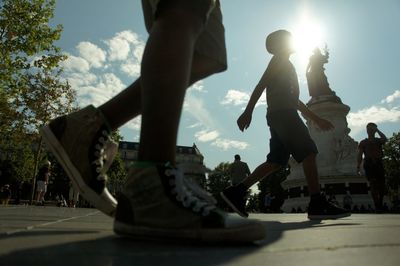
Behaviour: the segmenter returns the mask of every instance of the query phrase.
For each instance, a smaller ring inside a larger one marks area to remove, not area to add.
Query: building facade
[[[204,164],[204,157],[199,150],[195,144],[191,146],[177,146],[176,151],[176,159],[177,167],[181,169],[184,172],[185,176],[193,179],[201,185],[205,184],[206,178],[205,174],[208,170]],[[128,170],[130,165],[132,165],[138,159],[138,155],[139,143],[135,142],[121,141],[119,144],[119,152],[122,160],[124,161],[126,169]]]

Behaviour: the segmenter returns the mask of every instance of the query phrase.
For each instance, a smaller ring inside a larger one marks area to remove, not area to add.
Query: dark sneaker
[[[246,203],[247,189],[241,184],[240,184],[236,186],[232,186],[226,189],[222,192],[220,194],[223,200],[237,213],[241,216],[243,217],[247,217],[250,215],[245,211]]]
[[[128,176],[126,185],[118,199],[118,204],[114,224],[114,230],[116,234],[139,239],[166,240],[180,240],[214,242],[231,242],[238,243],[251,242],[263,239],[265,235],[265,227],[259,222],[254,220],[241,218],[237,215],[229,214],[218,209],[215,205],[215,199],[192,182],[188,183],[181,171],[169,165],[155,165],[131,170]]]
[[[320,196],[314,199],[310,200],[310,202],[308,208],[308,219],[313,220],[336,219],[350,216],[351,214],[349,211],[334,204],[328,201],[324,195],[320,195]]]
[[[66,116],[59,117],[43,127],[40,131],[47,148],[52,152],[62,166],[81,195],[98,209],[107,215],[114,216],[116,210],[117,202],[106,187],[106,173],[117,150],[117,144],[109,139],[110,131],[102,115],[99,110],[92,106],[89,106],[79,111]]]

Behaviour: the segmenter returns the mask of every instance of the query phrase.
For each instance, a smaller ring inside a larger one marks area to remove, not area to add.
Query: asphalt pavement
[[[216,245],[189,243],[141,241],[117,237],[112,230],[113,220],[94,209],[54,207],[16,206],[0,207],[0,266],[29,265],[64,265],[73,266],[84,265],[93,266],[126,265],[186,265],[190,266],[221,265],[280,265],[284,266],[291,265],[327,265],[400,266],[400,214],[355,214],[345,219],[321,221],[309,221],[304,214],[251,214],[250,217],[260,220],[265,226],[267,237],[263,241],[242,245],[221,244]]]

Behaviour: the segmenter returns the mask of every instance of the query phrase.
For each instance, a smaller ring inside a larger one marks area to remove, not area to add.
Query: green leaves
[[[23,147],[28,147],[31,151],[40,147],[40,137],[37,132],[39,128],[53,118],[71,112],[75,107],[76,93],[62,76],[62,70],[60,63],[67,58],[54,43],[61,37],[62,25],[52,27],[48,24],[53,16],[55,5],[55,0],[3,0],[0,4],[0,130],[0,151],[7,150],[14,166],[23,169],[27,168],[26,173],[34,173],[35,165],[40,158],[35,158],[33,165],[27,152],[22,153]],[[21,167],[20,163],[30,164]],[[21,154],[15,157],[14,154]]]

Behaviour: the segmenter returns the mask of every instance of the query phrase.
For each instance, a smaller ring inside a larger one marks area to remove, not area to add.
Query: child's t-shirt
[[[299,86],[296,72],[294,67],[289,60],[283,60],[279,58],[274,56],[271,60],[268,66],[268,71],[272,74],[271,79],[267,87],[266,93],[267,97],[267,112],[273,112],[285,109],[293,109],[297,110],[299,97]]]

